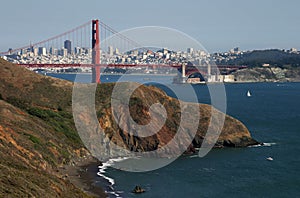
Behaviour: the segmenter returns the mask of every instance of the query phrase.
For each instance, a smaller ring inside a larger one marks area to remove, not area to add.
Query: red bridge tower
[[[95,83],[100,83],[100,40],[99,33],[100,35],[99,24],[99,20],[93,20],[92,23],[92,62],[93,66],[92,71],[92,82]]]

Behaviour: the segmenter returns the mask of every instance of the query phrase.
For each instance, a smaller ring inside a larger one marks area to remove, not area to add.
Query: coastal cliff
[[[77,133],[73,119],[72,110],[72,93],[73,83],[45,76],[39,75],[0,59],[0,153],[1,157],[0,170],[1,179],[0,184],[0,196],[9,196],[13,197],[30,196],[40,197],[47,195],[47,197],[88,197],[93,195],[88,193],[81,187],[71,182],[69,177],[64,172],[65,166],[77,166],[79,161],[89,161],[93,158],[81,141]],[[107,137],[117,144],[130,151],[141,152],[155,150],[167,144],[174,136],[180,124],[180,109],[178,100],[168,96],[161,90],[152,86],[140,86],[131,97],[130,104],[130,114],[135,121],[140,124],[146,124],[150,121],[149,108],[152,104],[160,102],[165,108],[167,113],[166,122],[157,134],[144,138],[137,137],[120,128],[115,122],[112,116],[111,103],[111,93],[115,85],[113,82],[108,84],[102,84],[97,87],[95,99],[97,118]],[[257,144],[245,126],[238,120],[226,115],[224,126],[215,147],[242,147]],[[211,112],[217,112],[216,116],[224,115],[208,105],[194,103],[189,116],[193,117],[193,111],[200,111],[200,118],[196,134],[191,144],[191,148],[200,147],[211,119]],[[120,106],[120,123],[129,123],[128,118]],[[192,130],[194,123],[186,123],[181,126],[186,131]],[[171,148],[167,151],[172,153],[175,148]],[[124,86],[132,86],[125,83]]]
[[[190,131],[193,131],[193,127],[198,127],[192,141],[189,149],[200,148],[210,125],[212,131],[218,131],[217,126],[220,121],[222,116],[225,116],[224,125],[214,147],[244,147],[259,143],[253,139],[245,126],[239,121],[230,116],[226,115],[209,105],[203,104],[195,104],[182,102],[181,107],[178,100],[168,96],[161,90],[153,86],[141,86],[133,92],[129,106],[130,114],[135,122],[144,125],[150,122],[158,123],[160,118],[155,116],[151,118],[148,112],[151,105],[158,103],[162,104],[166,110],[167,114],[165,123],[159,131],[154,135],[142,138],[132,134],[130,129],[135,128],[131,124],[129,117],[125,113],[123,101],[122,99],[116,108],[119,112],[118,119],[119,124],[128,126],[127,130],[120,128],[114,119],[112,113],[110,101],[110,97],[104,98],[99,96],[104,95],[111,96],[115,84],[108,84],[103,88],[99,87],[97,91],[96,100],[96,109],[100,125],[103,129],[107,136],[119,146],[125,148],[130,151],[138,152],[153,151],[166,145],[176,134],[180,126],[187,136],[181,136],[187,140],[191,137]],[[169,148],[165,152],[169,154],[175,154],[176,150],[180,149],[180,142]],[[185,118],[186,122],[181,122],[181,108],[189,108]],[[129,83],[124,83],[123,90],[129,90],[133,85]],[[200,118],[196,124],[194,117],[198,112],[200,112]],[[144,129],[143,133],[151,134],[151,129]],[[217,119],[212,119],[212,117],[217,117]]]

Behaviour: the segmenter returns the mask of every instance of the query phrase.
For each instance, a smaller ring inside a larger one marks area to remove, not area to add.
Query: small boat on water
[[[269,161],[271,161],[275,160],[271,157],[265,158]]]
[[[251,97],[252,95],[250,91],[248,89],[247,96],[247,97]]]

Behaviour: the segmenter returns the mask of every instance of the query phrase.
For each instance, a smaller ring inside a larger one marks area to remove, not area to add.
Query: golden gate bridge
[[[118,45],[122,50],[131,49],[140,49],[148,52],[149,50],[137,42],[125,36],[101,21],[97,20],[91,20],[75,28],[63,33],[45,40],[36,43],[32,43],[26,46],[14,49],[10,49],[5,52],[0,52],[0,56],[13,56],[17,54],[30,53],[34,56],[37,54],[44,54],[47,50],[52,54],[57,54],[58,49],[62,50],[61,54],[71,54],[71,43],[75,44],[75,52],[81,54],[83,51],[87,54],[91,53],[91,58],[88,60],[78,60],[74,59],[70,62],[61,63],[64,61],[60,60],[55,61],[49,60],[48,62],[37,60],[27,61],[26,63],[18,62],[18,65],[29,68],[37,67],[40,68],[57,68],[88,67],[92,68],[92,81],[96,83],[100,83],[100,68],[105,67],[113,67],[115,68],[120,67],[124,68],[135,67],[149,67],[153,68],[170,67],[180,70],[183,76],[193,74],[191,73],[199,72],[199,68],[189,67],[184,63],[175,63],[170,61],[166,63],[139,63],[135,64],[115,63],[105,63],[104,56],[101,56],[101,53],[108,53],[103,49],[107,49],[110,45],[108,38],[114,37],[114,45]],[[227,71],[233,71],[245,68],[245,66],[226,66],[215,66],[215,69],[211,66],[205,70],[201,69],[201,74],[210,74],[212,69]]]

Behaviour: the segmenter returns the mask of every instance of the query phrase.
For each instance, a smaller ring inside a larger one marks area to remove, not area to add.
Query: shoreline
[[[115,197],[119,197],[124,192],[120,191],[115,191],[114,187],[113,187],[115,183],[114,179],[109,177],[105,175],[107,168],[112,167],[114,163],[128,159],[127,157],[121,158],[116,158],[110,159],[105,162],[100,162],[98,159],[90,156],[83,158],[77,158],[72,161],[70,165],[65,165],[59,168],[59,173],[61,173],[61,178],[68,181],[75,186],[83,191],[88,195],[92,197],[100,198]]]
[[[105,192],[105,188],[108,184],[106,180],[98,176],[97,173],[99,172],[99,168],[98,168],[102,163],[97,159],[92,157],[88,157],[86,158],[82,158],[73,160],[73,162],[69,165],[65,165],[59,168],[59,172],[61,173],[62,177],[62,179],[67,180],[72,184],[83,191],[88,195],[92,197],[99,198],[104,198],[108,197],[107,193]]]
[[[300,83],[300,79],[296,79],[282,80],[283,81],[279,80],[273,79],[275,80],[259,81],[237,81],[219,82],[215,82],[197,83],[193,83],[196,84],[243,84],[262,83]],[[106,73],[102,73],[101,76],[124,76],[122,75],[129,76],[140,76],[151,77],[155,76],[160,77],[174,77],[177,75],[175,74],[140,74],[136,73],[130,74],[119,74],[115,73],[115,74]],[[52,72],[45,72],[48,74],[55,74],[74,75],[90,75],[93,73],[83,72],[76,72],[78,73],[71,72],[64,72],[60,73]],[[175,84],[194,84],[192,83],[172,83]],[[41,74],[43,73],[38,73]]]
[[[175,76],[178,74],[153,74],[137,73],[126,74],[120,73],[101,73],[101,76],[124,76],[122,75],[131,76]],[[87,75],[92,75],[92,73],[90,72],[58,72],[60,73],[54,72],[44,72],[42,73],[38,73],[41,74],[45,73],[48,74],[69,74],[76,75],[74,74]]]

